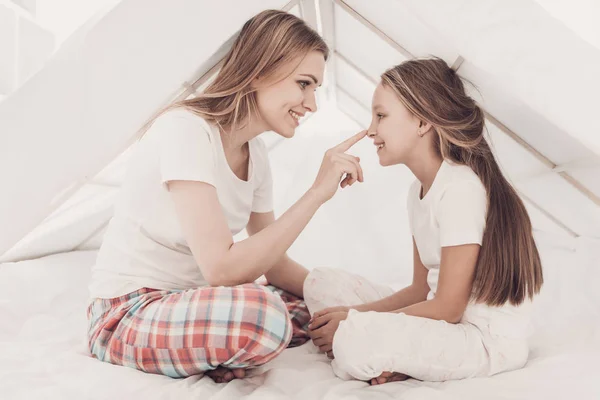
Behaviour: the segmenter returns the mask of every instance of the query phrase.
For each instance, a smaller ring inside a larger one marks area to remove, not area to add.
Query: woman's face
[[[315,96],[316,89],[322,84],[325,65],[324,55],[318,51],[312,51],[306,55],[295,69],[283,79],[271,84],[262,85],[260,81],[256,84],[258,108],[262,121],[265,125],[267,130],[271,130],[287,138],[293,137],[296,128],[299,124],[299,120],[308,112],[315,112],[317,108]]]
[[[372,103],[372,121],[368,131],[369,136],[372,138],[377,149],[380,165],[385,166],[400,164],[405,164],[406,162],[419,146],[420,138],[418,133],[420,122],[402,103],[392,89],[379,83],[374,93]]]

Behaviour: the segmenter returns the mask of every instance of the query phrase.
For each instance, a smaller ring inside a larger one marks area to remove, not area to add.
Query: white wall
[[[43,66],[46,61],[53,53],[55,49],[55,40],[53,32],[40,24],[36,17],[36,0],[0,0],[0,95],[6,96],[15,90]]]
[[[42,1],[34,0],[0,0],[0,101],[13,92],[38,71],[67,38],[78,28],[103,8],[116,4],[120,0],[46,0]]]

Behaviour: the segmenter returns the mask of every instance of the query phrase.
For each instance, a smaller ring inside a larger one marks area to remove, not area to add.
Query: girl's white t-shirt
[[[247,181],[239,179],[231,169],[225,157],[219,129],[202,118],[184,109],[176,109],[168,112],[159,117],[136,145],[128,165],[128,170],[117,200],[113,217],[110,222],[93,269],[90,291],[91,298],[114,298],[145,287],[157,289],[181,290],[208,285],[186,242],[166,183],[175,180],[181,180],[205,182],[216,187],[218,199],[226,218],[232,236],[246,228],[251,212],[265,213],[273,210],[271,171],[266,147],[261,139],[255,138],[249,142],[249,168]]]
[[[486,226],[487,209],[488,203],[486,189],[479,178],[470,167],[453,163],[444,159],[428,192],[423,197],[421,183],[417,180],[410,186],[407,203],[410,229],[415,241],[422,262],[428,271],[427,280],[430,290],[427,299],[433,299],[437,291],[440,269],[442,247],[472,244],[481,244]],[[484,325],[499,334],[519,337],[528,336],[531,332],[529,315],[532,302],[528,300],[518,307],[508,304],[501,307],[492,307],[479,303],[470,303],[462,319],[478,325]]]

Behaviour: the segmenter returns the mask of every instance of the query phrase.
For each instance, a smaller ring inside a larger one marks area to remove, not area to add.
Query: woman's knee
[[[291,341],[293,328],[292,324],[286,305],[279,295],[260,285],[253,285],[246,288],[245,292],[244,309],[242,313],[242,326],[246,329],[242,329],[244,337],[248,343],[247,347],[252,349],[258,358],[267,358],[265,362],[271,359],[283,351]]]

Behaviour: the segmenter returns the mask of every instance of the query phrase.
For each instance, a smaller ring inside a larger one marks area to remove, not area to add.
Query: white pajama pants
[[[475,323],[464,318],[459,324],[452,324],[442,321],[394,313],[360,312],[351,309],[346,320],[341,322],[334,337],[333,350],[335,357],[332,367],[336,375],[343,379],[368,380],[386,371],[402,373],[419,380],[430,381],[441,381],[491,375],[501,372],[520,368],[525,364],[528,356],[527,338],[498,335],[490,325],[480,320]],[[318,268],[309,273],[304,285],[304,298],[311,314],[325,308],[335,306],[350,306],[378,300],[394,293],[392,289],[371,283],[364,278],[334,269]]]

